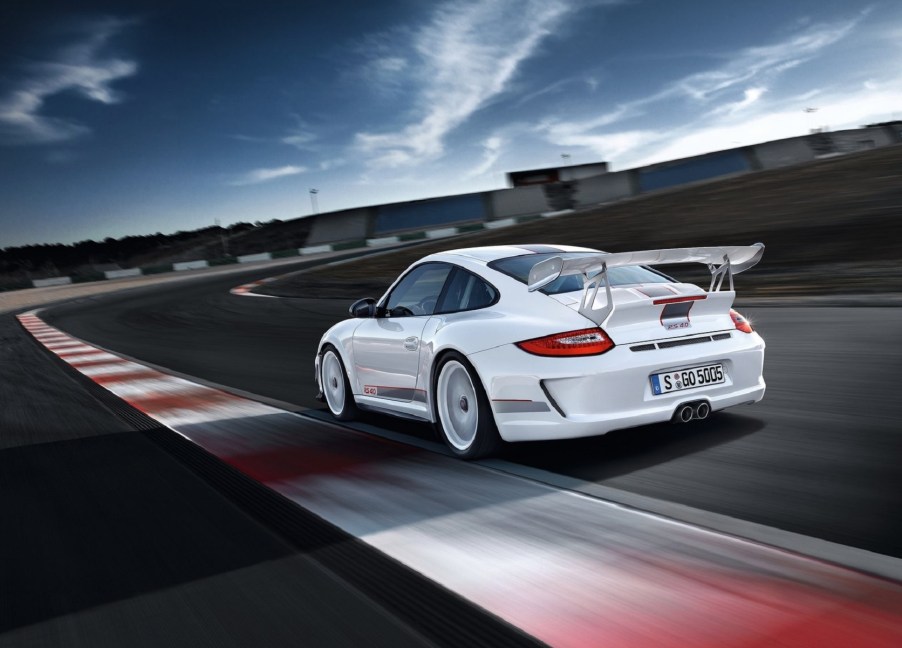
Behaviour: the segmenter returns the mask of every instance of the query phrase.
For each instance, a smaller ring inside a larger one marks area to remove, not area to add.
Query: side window
[[[435,310],[439,296],[452,267],[443,263],[427,263],[416,267],[407,274],[390,293],[386,306],[389,316],[431,315]]]
[[[454,272],[439,306],[435,311],[445,313],[478,309],[491,305],[497,298],[497,291],[490,285],[475,275],[463,269],[457,268]]]

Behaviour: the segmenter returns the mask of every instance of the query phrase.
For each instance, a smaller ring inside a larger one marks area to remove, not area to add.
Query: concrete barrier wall
[[[315,246],[335,241],[354,240],[362,240],[368,237],[371,216],[374,210],[373,208],[360,208],[319,215],[315,216],[306,243],[306,247]]]
[[[33,280],[32,283],[35,288],[55,286],[68,285],[72,283],[71,277],[59,277]]]
[[[650,166],[639,170],[639,185],[642,192],[672,187],[735,173],[745,172],[751,170],[748,160],[740,149],[734,149]]]
[[[448,228],[442,228],[426,231],[426,239],[436,239],[449,237],[454,236],[459,233],[457,228],[452,227]]]
[[[868,128],[864,129],[860,129],[841,131],[830,133],[836,152],[841,153],[850,153],[889,145],[895,143],[890,134],[883,129],[879,128]]]
[[[272,258],[272,254],[267,252],[263,253],[259,253],[238,256],[237,260],[239,264],[247,263],[271,260]]]
[[[367,239],[366,242],[366,247],[380,247],[390,245],[395,245],[400,242],[400,238],[397,236],[388,236],[386,237],[382,237]]]
[[[327,244],[320,244],[322,245],[309,246],[303,247],[298,249],[299,255],[303,256],[313,254],[317,254],[329,252],[333,251],[332,246]]]
[[[622,171],[624,172],[609,173],[579,180],[574,197],[577,208],[621,199],[634,194],[631,178],[633,171]]]
[[[902,143],[902,122],[898,123],[888,124],[882,128],[888,135],[892,143]]]
[[[125,269],[109,271],[104,272],[106,279],[114,279],[138,276],[142,276],[142,272],[140,268],[133,268],[129,269]]]
[[[804,138],[789,138],[751,146],[754,155],[763,169],[770,169],[788,166],[814,160],[815,156],[813,151]]]
[[[487,220],[487,212],[482,193],[462,195],[381,206],[376,209],[377,213],[373,233],[381,235],[405,230],[428,229],[435,226],[462,222]]]
[[[516,216],[540,213],[549,209],[545,193],[541,185],[533,185],[489,192],[487,196],[492,212],[491,217],[495,219],[502,219]]]
[[[209,267],[209,264],[207,260],[197,260],[193,261],[179,262],[173,264],[173,271],[182,271],[187,270],[200,269]]]

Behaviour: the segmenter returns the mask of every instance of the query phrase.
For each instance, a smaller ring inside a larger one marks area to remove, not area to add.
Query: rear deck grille
[[[732,337],[730,332],[712,335],[702,336],[691,338],[685,338],[674,340],[670,340],[657,343],[648,343],[631,346],[630,350],[635,352],[650,351],[657,349],[665,349],[703,343],[728,339]]]

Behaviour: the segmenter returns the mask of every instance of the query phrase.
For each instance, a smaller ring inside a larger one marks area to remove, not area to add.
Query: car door
[[[378,316],[364,321],[355,331],[352,344],[358,392],[366,396],[400,401],[425,400],[425,391],[416,384],[418,380],[421,337],[427,322],[432,315],[452,267],[444,263],[425,263],[412,268],[395,286],[379,306]]]

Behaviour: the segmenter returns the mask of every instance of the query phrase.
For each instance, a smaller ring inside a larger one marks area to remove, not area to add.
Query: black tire
[[[354,400],[345,366],[338,351],[331,345],[327,345],[323,348],[320,365],[320,384],[327,406],[336,420],[343,421],[354,420],[358,415],[359,411]]]
[[[432,384],[434,397],[433,404],[437,430],[441,437],[454,455],[463,459],[470,460],[488,456],[498,451],[501,444],[490,403],[478,375],[468,361],[460,353],[450,352],[441,358],[433,374]],[[475,405],[471,402],[475,398]]]

